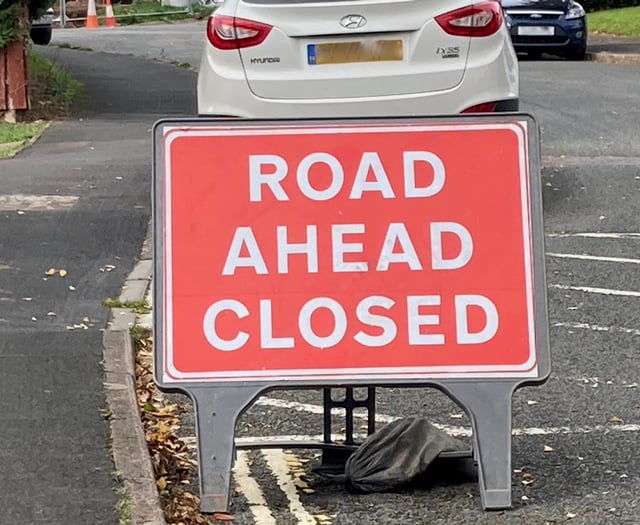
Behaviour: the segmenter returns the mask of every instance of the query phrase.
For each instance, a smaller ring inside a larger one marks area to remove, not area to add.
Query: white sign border
[[[456,125],[395,123],[387,125],[355,124],[338,125],[332,124],[279,126],[249,125],[243,126],[223,125],[208,127],[167,126],[163,128],[164,157],[163,204],[164,215],[163,274],[163,288],[164,295],[162,306],[164,310],[163,341],[163,366],[161,382],[168,385],[173,384],[212,382],[250,382],[340,381],[351,382],[364,380],[382,383],[452,379],[490,378],[511,379],[537,378],[539,373],[536,348],[535,311],[533,272],[531,217],[529,213],[531,202],[529,178],[528,138],[528,123],[525,119],[511,122],[495,122],[488,124],[462,124]],[[529,356],[527,361],[520,365],[436,366],[426,367],[305,369],[260,371],[256,370],[225,372],[181,372],[174,365],[172,302],[172,271],[171,228],[172,220],[171,197],[171,146],[174,140],[183,137],[281,135],[337,134],[350,133],[415,133],[445,131],[506,130],[514,131],[518,141],[525,270],[527,314],[529,342]]]

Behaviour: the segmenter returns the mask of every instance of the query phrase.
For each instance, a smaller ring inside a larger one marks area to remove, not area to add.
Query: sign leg
[[[478,465],[478,475],[483,509],[505,509],[511,507],[511,412],[512,396],[515,384],[499,382],[481,384],[461,383],[446,386],[449,392],[469,414],[473,425],[474,456]]]
[[[196,421],[196,431],[198,443],[198,454],[200,493],[201,501],[200,506],[202,513],[229,512],[231,473],[235,455],[234,438],[236,421],[239,416],[257,395],[265,388],[261,385],[199,389],[192,389],[190,393],[195,403]]]

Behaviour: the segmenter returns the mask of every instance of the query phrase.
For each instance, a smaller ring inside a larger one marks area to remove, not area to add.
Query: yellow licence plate
[[[395,61],[399,61],[403,60],[403,41],[399,40],[379,40],[348,42],[315,44],[308,44],[307,48],[308,60],[308,65],[337,64],[364,62]]]

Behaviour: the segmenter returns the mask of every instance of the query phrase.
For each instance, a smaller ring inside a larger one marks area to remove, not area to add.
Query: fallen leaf
[[[159,490],[165,490],[168,484],[166,479],[165,477],[161,477],[156,480],[156,484]]]
[[[58,273],[60,277],[64,277],[69,273],[64,269],[60,269]]]
[[[616,416],[615,416],[610,419],[610,423],[611,423],[614,425],[620,425],[624,423],[624,420]]]
[[[159,410],[157,411],[157,415],[161,417],[174,415],[177,408],[177,405],[173,404],[171,405],[167,405],[163,407]]]
[[[226,513],[217,512],[213,514],[214,519],[220,521],[235,521],[235,517],[228,513]]]

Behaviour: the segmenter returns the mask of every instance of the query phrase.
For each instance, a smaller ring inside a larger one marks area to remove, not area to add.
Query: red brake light
[[[489,113],[494,112],[497,106],[496,102],[485,102],[487,103],[482,103],[469,107],[462,111],[462,113]]]
[[[497,32],[503,23],[503,16],[501,6],[499,2],[491,0],[461,8],[441,15],[435,18],[436,22],[441,26],[444,31],[451,35],[457,36],[480,37],[489,36]]]
[[[258,22],[224,15],[214,15],[209,18],[207,29],[207,33],[208,39],[213,46],[223,50],[236,49],[258,45],[264,41],[272,28],[272,26]]]

